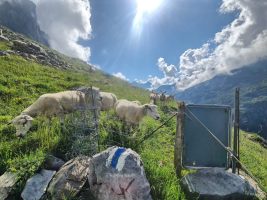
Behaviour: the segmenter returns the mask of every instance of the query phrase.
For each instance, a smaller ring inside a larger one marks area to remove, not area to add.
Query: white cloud
[[[123,80],[128,81],[130,80],[128,79],[127,79],[125,75],[124,75],[120,72],[116,72],[118,73],[113,73],[112,75]]]
[[[246,66],[267,58],[267,52],[266,48],[267,44],[267,0],[261,0],[253,1],[251,0],[223,0],[220,10],[221,13],[233,12],[238,11],[236,19],[215,35],[213,40],[202,45],[202,47],[195,49],[188,49],[180,56],[179,69],[177,73],[175,65],[167,65],[164,60],[164,58],[159,58],[158,62],[161,72],[162,70],[165,78],[152,77],[148,78],[153,82],[155,87],[162,83],[164,84],[169,83],[176,83],[177,89],[180,90],[186,89],[202,82],[210,79],[219,74],[229,74],[233,70]]]
[[[49,43],[51,47],[69,56],[76,57],[81,59],[85,61],[89,61],[90,53],[90,48],[82,46],[78,43],[79,39],[90,39],[92,28],[91,30],[90,18],[91,16],[89,0],[35,0],[36,4],[37,13],[38,21],[40,27],[44,32],[48,34],[49,39]]]
[[[159,58],[158,61],[157,66],[158,64],[159,69],[163,72],[165,77],[175,77],[177,74],[177,68],[173,65],[169,65],[165,62],[164,58]]]

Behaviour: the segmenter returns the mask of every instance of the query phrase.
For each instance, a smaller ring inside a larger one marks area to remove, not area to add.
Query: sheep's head
[[[11,122],[16,128],[16,136],[19,137],[24,137],[29,130],[32,125],[33,118],[31,116],[24,114],[22,114],[14,118]]]
[[[157,106],[152,104],[146,104],[144,105],[146,114],[147,115],[153,118],[154,119],[159,120],[160,118],[160,116],[157,110]]]

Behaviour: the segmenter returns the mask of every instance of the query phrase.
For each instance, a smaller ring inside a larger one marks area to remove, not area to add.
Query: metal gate
[[[183,149],[182,158],[182,165],[187,168],[202,167],[221,167],[228,168],[228,153],[220,146],[218,142],[211,137],[209,132],[202,126],[196,122],[196,118],[202,122],[226,147],[230,147],[231,127],[231,109],[229,106],[215,105],[186,105],[184,121]]]

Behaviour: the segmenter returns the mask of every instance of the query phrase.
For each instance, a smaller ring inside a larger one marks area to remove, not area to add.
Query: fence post
[[[233,152],[235,156],[239,159],[239,88],[236,88],[235,93],[235,111],[234,128],[234,135],[233,148]],[[232,171],[232,173],[236,173],[236,169],[237,167],[239,168],[235,160],[233,160]],[[239,170],[238,171],[239,173]]]
[[[96,140],[97,149],[98,153],[100,151],[99,138],[99,133],[98,130],[99,132],[98,128],[99,129],[98,125],[99,121],[98,116],[99,118],[98,107],[96,105],[95,98],[93,90],[93,86],[90,86],[91,92],[91,94],[93,109],[94,122],[95,130],[96,138],[97,142]]]
[[[182,164],[183,142],[183,137],[184,131],[183,133],[184,125],[184,121],[185,113],[184,115],[185,109],[185,103],[183,102],[178,102],[178,110],[176,126],[176,132],[174,150],[174,163],[176,174],[179,178],[181,176]]]

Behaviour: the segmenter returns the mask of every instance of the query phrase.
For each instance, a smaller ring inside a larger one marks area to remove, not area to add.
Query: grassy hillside
[[[265,191],[267,191],[267,150],[266,146],[264,147],[261,143],[262,139],[256,134],[248,133],[242,131],[241,133],[240,144],[240,156],[241,160],[253,174],[261,183],[265,188]]]
[[[40,117],[35,120],[29,134],[22,140],[15,138],[15,128],[11,125],[7,126],[7,122],[17,115],[25,108],[31,104],[39,96],[44,93],[61,91],[84,85],[88,86],[92,85],[98,87],[103,91],[109,91],[114,93],[120,98],[125,98],[131,100],[138,100],[144,103],[148,102],[148,92],[131,86],[126,82],[103,73],[99,71],[85,72],[66,70],[60,70],[38,64],[31,61],[27,61],[18,56],[10,56],[6,57],[0,57],[0,156],[0,175],[8,170],[18,173],[20,179],[14,195],[15,200],[19,198],[18,194],[23,188],[26,180],[42,166],[47,154],[52,153],[60,157],[68,152],[71,142],[71,131],[62,130],[59,121],[55,117],[50,125],[44,118]],[[113,112],[102,112],[100,120],[100,138],[101,150],[111,145],[119,145],[132,148],[138,152],[141,156],[143,161],[147,176],[151,185],[153,199],[158,200],[163,200],[186,199],[186,198],[180,187],[179,182],[175,175],[173,163],[173,148],[175,133],[175,118],[166,124],[166,125],[150,138],[140,145],[137,145],[143,136],[156,128],[162,122],[169,118],[171,112],[175,110],[176,104],[173,102],[166,107],[160,107],[161,121],[156,121],[146,117],[139,129],[135,129],[129,134],[125,136],[125,133],[130,133],[127,129],[117,118]],[[242,133],[241,158],[249,167],[252,171],[262,182],[267,190],[267,150],[255,141],[252,141],[246,133]],[[76,68],[83,68],[84,63],[68,58]],[[0,49],[8,49],[9,47],[7,43],[0,42]],[[131,137],[134,132],[136,137]]]
[[[10,120],[37,99],[41,94],[65,90],[84,85],[90,86],[91,85],[98,87],[103,91],[110,91],[116,94],[120,98],[126,98],[130,100],[138,100],[145,104],[149,101],[148,92],[134,87],[123,81],[99,71],[85,72],[80,72],[68,70],[58,70],[47,66],[43,66],[30,61],[27,61],[18,56],[10,56],[6,57],[0,57],[0,104],[1,108],[0,113],[0,175],[8,170],[13,171],[19,174],[20,181],[17,190],[17,195],[23,188],[26,180],[42,166],[45,157],[49,152],[60,156],[67,152],[70,144],[70,134],[61,130],[58,120],[54,118],[50,127],[45,119],[40,117],[35,120],[30,132],[25,139],[20,140],[15,137],[15,128],[11,125],[6,125]],[[155,138],[153,142],[144,143],[144,146],[136,147],[143,158],[148,176],[152,180],[152,190],[155,198],[162,199],[171,199],[182,194],[179,187],[178,181],[175,177],[172,163],[173,149],[171,142],[173,141],[175,125],[171,124],[170,126],[171,132],[167,126],[165,130],[168,134],[164,135],[164,129],[157,134],[162,134],[159,139]],[[102,126],[101,130],[102,138],[102,150],[107,146],[106,137],[110,137],[110,130],[114,130],[124,132],[121,122],[118,121],[114,115],[109,120],[105,120],[106,113],[102,113]],[[159,125],[160,122],[156,122],[150,119],[146,119],[141,127],[142,129],[137,138],[140,138],[143,134]],[[135,147],[129,143],[130,139],[113,138],[108,145],[122,145]],[[162,147],[157,149],[159,158],[154,156],[154,147],[158,146]],[[1,43],[1,49],[8,49],[8,45]],[[74,60],[73,63],[79,64],[79,61]],[[161,161],[163,165],[161,168]]]

